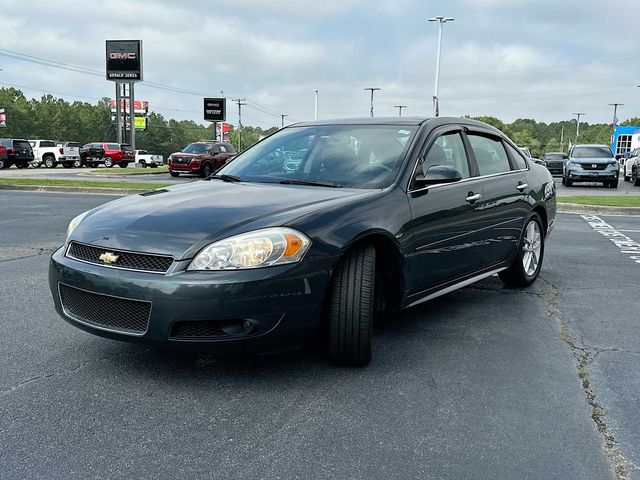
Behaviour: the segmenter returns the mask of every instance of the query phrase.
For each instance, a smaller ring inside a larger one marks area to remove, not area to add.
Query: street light
[[[314,111],[314,120],[318,120],[318,91],[316,88],[314,91],[315,96]]]
[[[373,117],[374,115],[374,108],[373,104],[374,92],[377,91],[381,90],[381,88],[375,87],[369,87],[364,89],[365,91],[368,90],[371,92],[370,101],[370,116]]]
[[[579,135],[579,129],[580,117],[586,114],[583,112],[575,112],[572,114],[577,116],[576,136],[576,142],[577,142]]]
[[[442,34],[443,24],[445,23],[454,21],[455,19],[451,17],[437,16],[438,17],[429,18],[428,21],[431,22],[438,22],[439,28],[438,36],[437,55],[436,63],[435,80],[433,102],[434,116],[439,117],[438,93],[439,79],[440,62],[442,41]]]
[[[398,116],[401,117],[402,115],[402,109],[408,107],[405,105],[395,105],[394,108],[398,108]]]

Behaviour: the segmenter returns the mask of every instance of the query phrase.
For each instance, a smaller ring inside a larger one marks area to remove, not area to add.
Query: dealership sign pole
[[[107,80],[116,82],[116,122],[118,133],[118,142],[121,143],[122,119],[120,113],[120,103],[121,99],[120,90],[121,86],[128,84],[129,95],[129,115],[130,137],[129,142],[135,151],[135,138],[134,83],[143,80],[142,59],[142,40],[106,40],[106,76]]]

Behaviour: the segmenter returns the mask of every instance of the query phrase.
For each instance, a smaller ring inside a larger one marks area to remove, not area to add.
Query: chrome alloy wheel
[[[523,241],[524,240],[522,261],[524,270],[527,276],[531,276],[535,274],[539,265],[541,249],[541,234],[539,226],[537,222],[532,220],[527,224]]]

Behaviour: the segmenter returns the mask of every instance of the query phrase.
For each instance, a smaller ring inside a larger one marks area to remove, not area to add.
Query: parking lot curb
[[[11,190],[32,191],[41,192],[64,193],[80,193],[95,194],[118,195],[129,195],[148,191],[148,189],[134,189],[122,188],[100,187],[84,187],[62,186],[49,186],[27,185],[6,185],[0,184],[0,190]]]
[[[594,214],[613,215],[628,215],[633,216],[640,215],[640,207],[626,207],[604,206],[567,203],[557,203],[558,213]]]

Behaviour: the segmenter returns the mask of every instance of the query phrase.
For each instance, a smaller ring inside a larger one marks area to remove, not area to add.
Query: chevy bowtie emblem
[[[99,256],[99,260],[100,260],[106,264],[110,264],[114,263],[118,260],[119,256],[114,254],[110,252],[104,252]]]

